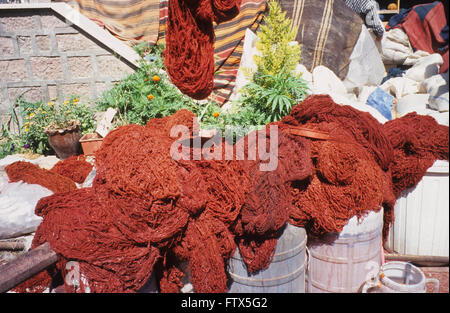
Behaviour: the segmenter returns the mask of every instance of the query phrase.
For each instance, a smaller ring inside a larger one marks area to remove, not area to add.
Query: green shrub
[[[97,110],[104,111],[110,106],[118,111],[117,117],[114,125],[135,124],[145,125],[149,119],[170,115],[183,108],[189,108],[193,103],[192,99],[182,94],[171,84],[167,75],[164,71],[164,67],[162,57],[163,46],[157,46],[152,49],[150,54],[144,55],[150,49],[143,45],[138,45],[135,50],[143,56],[139,67],[136,71],[120,81],[111,89],[103,93],[102,97],[97,102]],[[158,77],[157,81],[152,79]]]
[[[17,133],[13,133],[8,129],[7,125],[2,125],[2,135],[3,139],[1,147],[0,156],[16,153],[29,152],[48,155],[54,153],[48,142],[48,136],[44,130],[47,126],[54,129],[59,129],[67,127],[74,120],[79,120],[81,123],[81,130],[83,134],[94,131],[96,126],[94,116],[94,109],[90,106],[84,103],[80,103],[79,98],[73,95],[70,99],[60,103],[51,101],[46,103],[42,101],[34,102],[29,102],[20,97],[16,99],[11,115],[14,126],[17,130]]]
[[[245,72],[251,77],[251,83],[244,86],[240,102],[244,107],[249,108],[253,107],[252,113],[261,115],[261,119],[267,123],[278,120],[290,113],[292,107],[300,102],[306,97],[308,88],[305,80],[301,79],[301,74],[297,76],[294,72],[296,66],[300,61],[300,45],[292,43],[296,36],[296,31],[292,29],[292,25],[291,20],[285,17],[286,13],[282,11],[280,5],[275,1],[269,2],[269,14],[264,18],[265,24],[261,26],[261,30],[257,34],[259,39],[256,45],[257,49],[261,52],[261,56],[255,56],[255,61],[257,66],[257,70],[254,74],[247,70]]]

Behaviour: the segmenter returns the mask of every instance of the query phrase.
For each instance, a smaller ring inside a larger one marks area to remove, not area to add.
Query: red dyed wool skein
[[[214,33],[213,22],[219,23],[231,19],[237,15],[239,11],[241,0],[171,0],[169,2],[167,27],[166,48],[164,62],[169,76],[173,83],[179,88],[181,92],[195,99],[203,99],[209,96],[214,86],[214,43],[215,37]]]

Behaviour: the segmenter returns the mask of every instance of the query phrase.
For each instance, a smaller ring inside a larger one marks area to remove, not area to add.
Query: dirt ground
[[[439,289],[439,293],[449,293],[449,267],[420,267],[420,268],[424,273],[427,278],[433,278],[438,279],[440,284]],[[433,284],[428,283],[430,284],[427,284],[427,291],[431,292],[433,287]]]

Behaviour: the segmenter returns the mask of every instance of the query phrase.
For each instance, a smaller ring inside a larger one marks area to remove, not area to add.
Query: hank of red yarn
[[[53,166],[53,167],[50,171],[61,175],[71,179],[75,182],[80,184],[84,182],[86,178],[92,170],[93,165],[86,161],[85,155],[80,155],[78,156],[71,156],[65,160],[61,160]]]
[[[23,181],[30,184],[38,184],[56,193],[59,192],[64,192],[77,189],[77,187],[73,180],[54,172],[50,171],[28,162],[22,161],[17,161],[5,167],[5,170],[11,182]]]
[[[169,0],[165,57],[164,62],[168,74],[172,81],[179,89],[183,93],[195,99],[204,99],[211,93],[214,86],[213,78],[214,76],[214,42],[215,38],[213,26],[213,22],[219,23],[233,18],[238,14],[241,0]]]

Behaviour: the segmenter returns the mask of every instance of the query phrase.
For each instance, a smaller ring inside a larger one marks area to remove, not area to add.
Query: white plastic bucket
[[[331,292],[334,293],[351,293],[360,292],[367,279],[369,272],[378,271],[381,264],[382,232],[383,222],[383,208],[377,212],[371,211],[359,224],[357,216],[353,217],[339,234],[329,233],[320,240],[316,239],[308,240],[309,262],[307,274],[308,286],[308,292],[313,293]]]
[[[449,162],[438,160],[427,171],[425,175],[416,187],[406,190],[397,201],[394,210],[395,221],[391,227],[385,247],[387,250],[401,254],[429,256],[449,256]]]
[[[369,292],[382,293],[425,293],[427,290],[427,283],[434,283],[433,292],[438,292],[439,288],[439,280],[432,278],[426,278],[423,272],[417,267],[410,263],[394,261],[395,262],[389,262],[382,265],[376,279],[367,282],[363,288],[362,292],[365,293]]]

